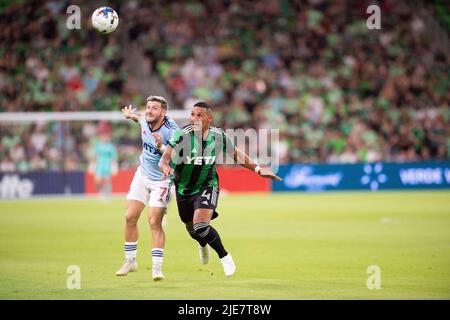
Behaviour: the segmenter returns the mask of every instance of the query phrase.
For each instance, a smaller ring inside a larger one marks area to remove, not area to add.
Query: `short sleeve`
[[[176,123],[175,122],[171,122],[170,130],[166,131],[165,134],[165,140],[168,144],[169,143],[171,139],[174,135],[174,133],[180,130],[180,129]]]
[[[172,136],[168,142],[169,145],[173,148],[182,141],[183,137],[183,132],[180,130],[175,130],[172,135]]]

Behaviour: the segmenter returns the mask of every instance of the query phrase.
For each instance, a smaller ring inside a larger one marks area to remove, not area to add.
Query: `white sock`
[[[137,243],[139,242],[135,241],[137,242],[125,242],[124,246],[125,258],[128,260],[134,260],[136,259],[137,249]]]
[[[153,265],[160,266],[162,265],[164,253],[164,249],[160,248],[153,248],[152,251],[152,261]]]

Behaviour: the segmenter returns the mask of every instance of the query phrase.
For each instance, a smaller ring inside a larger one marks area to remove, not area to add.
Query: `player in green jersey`
[[[223,130],[211,126],[212,118],[212,111],[210,105],[204,102],[197,102],[192,109],[190,119],[191,124],[174,133],[165,150],[159,164],[164,177],[172,175],[176,189],[176,195],[179,214],[192,238],[199,242],[199,251],[202,264],[208,263],[209,255],[208,244],[216,251],[222,263],[226,277],[233,275],[236,269],[232,256],[226,251],[218,233],[210,224],[211,220],[218,216],[216,210],[219,193],[219,181],[216,169],[217,160],[230,156],[234,161],[266,178],[270,178],[281,182],[281,178],[274,174],[270,169],[262,168],[255,163],[244,153],[237,148]]]

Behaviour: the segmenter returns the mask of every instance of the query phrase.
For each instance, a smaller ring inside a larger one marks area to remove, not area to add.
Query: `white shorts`
[[[151,180],[143,176],[140,170],[139,166],[131,183],[129,191],[126,198],[128,200],[136,200],[142,202],[150,207],[160,207],[167,208],[170,198],[172,182],[168,179],[163,181],[159,180]]]

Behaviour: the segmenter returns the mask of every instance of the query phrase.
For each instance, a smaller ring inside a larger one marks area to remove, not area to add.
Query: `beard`
[[[150,117],[146,115],[146,121],[153,127],[155,125],[161,120],[162,116],[160,115],[154,116],[150,116]]]

